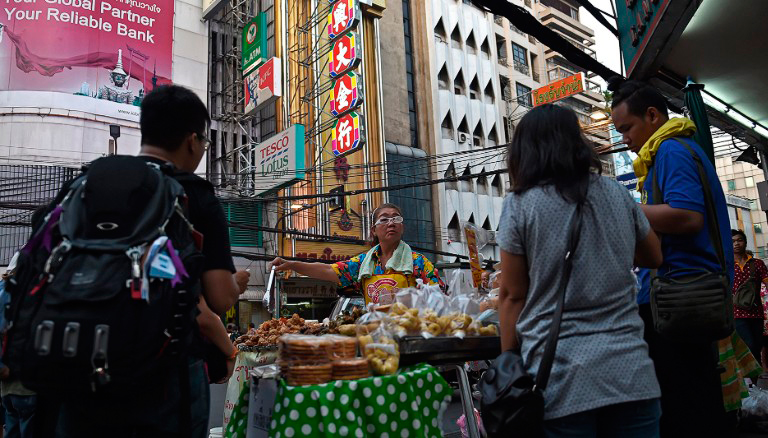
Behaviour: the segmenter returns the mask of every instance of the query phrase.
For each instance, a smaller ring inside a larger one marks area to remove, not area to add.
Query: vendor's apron
[[[370,303],[378,304],[383,293],[387,293],[397,289],[417,286],[413,276],[394,272],[391,272],[386,274],[374,275],[370,277],[363,279],[363,295],[365,299],[366,305]]]

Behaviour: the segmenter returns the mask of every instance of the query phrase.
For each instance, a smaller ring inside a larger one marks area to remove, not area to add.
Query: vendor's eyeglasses
[[[374,225],[375,226],[381,225],[398,224],[403,223],[404,220],[402,216],[393,216],[395,217],[385,218],[381,218],[376,221]]]

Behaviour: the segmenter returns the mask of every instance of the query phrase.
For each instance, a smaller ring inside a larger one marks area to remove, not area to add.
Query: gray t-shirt
[[[652,362],[643,338],[643,323],[638,314],[636,281],[632,270],[636,243],[645,238],[650,228],[647,220],[626,189],[608,178],[595,176],[591,181],[583,215],[579,244],[574,256],[572,276],[567,287],[564,311],[554,364],[545,394],[546,404],[545,419],[557,418],[613,404],[660,397],[660,391]],[[521,195],[510,194],[505,198],[497,241],[505,252],[526,256],[529,267],[529,293],[516,325],[526,370],[533,376],[538,370],[557,301],[575,206],[565,201],[552,186],[532,188]]]

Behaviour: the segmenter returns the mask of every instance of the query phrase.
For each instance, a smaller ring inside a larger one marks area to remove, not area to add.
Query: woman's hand
[[[270,264],[271,267],[275,267],[275,269],[279,272],[287,271],[292,269],[293,262],[277,257]]]

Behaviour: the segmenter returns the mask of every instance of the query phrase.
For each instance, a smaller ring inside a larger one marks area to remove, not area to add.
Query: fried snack
[[[491,325],[486,326],[479,329],[479,334],[482,336],[497,336],[498,334],[498,330],[496,325],[491,324]]]
[[[358,343],[357,338],[353,337],[338,335],[325,335],[321,337],[331,341],[331,349],[334,360],[355,358],[357,354],[357,347]]]
[[[333,366],[329,363],[316,365],[294,365],[286,367],[283,373],[287,384],[293,386],[315,385],[329,382],[331,380],[333,373]]]
[[[367,377],[370,375],[369,364],[367,358],[355,358],[349,359],[337,360],[332,363],[333,368],[332,377],[333,380],[353,380]]]
[[[355,336],[357,332],[357,326],[354,324],[346,324],[338,326],[338,330],[339,334],[346,336]]]
[[[375,342],[371,339],[360,340],[361,344],[361,349],[365,340],[365,346],[363,352],[369,363],[375,375],[387,375],[392,374],[397,371],[399,363],[399,348],[397,343],[391,338],[381,335]]]
[[[285,335],[280,338],[280,357],[281,367],[285,367],[289,369],[294,366],[301,365],[317,365],[330,363],[333,356],[331,341],[322,337],[318,337],[306,335]]]

